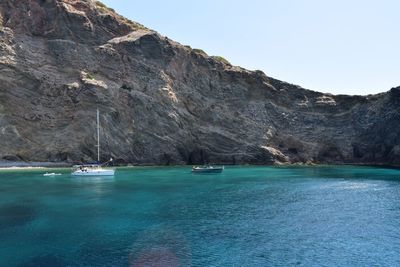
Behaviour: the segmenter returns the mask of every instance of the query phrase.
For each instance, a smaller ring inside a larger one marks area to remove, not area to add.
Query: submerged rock
[[[148,164],[195,164],[206,162],[229,164],[249,163],[256,164],[289,163],[339,163],[400,164],[399,146],[400,142],[400,98],[399,87],[378,95],[360,96],[328,95],[312,91],[268,77],[262,71],[251,71],[232,65],[228,62],[179,44],[117,14],[98,2],[89,0],[15,1],[5,0],[0,2],[0,141],[0,159],[15,158],[32,161],[76,162],[96,159],[95,123],[96,107],[101,111],[101,144],[103,161],[112,157],[119,163]]]

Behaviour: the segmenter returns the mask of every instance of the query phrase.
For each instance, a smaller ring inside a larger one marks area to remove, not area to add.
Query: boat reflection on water
[[[63,174],[59,173],[55,173],[53,172],[51,173],[47,172],[43,174],[43,176],[52,177],[56,176],[60,176]]]
[[[71,176],[71,181],[77,185],[81,189],[81,194],[83,195],[92,196],[90,197],[92,200],[96,199],[98,200],[106,195],[111,193],[114,189],[113,185],[116,181],[115,176]]]

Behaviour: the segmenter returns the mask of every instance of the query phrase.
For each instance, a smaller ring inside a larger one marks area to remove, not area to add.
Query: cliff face
[[[122,17],[100,4],[89,0],[1,0],[0,8],[0,159],[19,160],[77,162],[96,159],[95,136],[95,115],[97,106],[101,113],[101,144],[103,160],[113,157],[121,163],[175,164],[210,162],[267,164],[277,162],[355,163],[387,164],[400,165],[400,88],[395,88],[386,93],[370,96],[332,96],[308,90],[269,77],[259,71],[249,71],[226,63],[173,41]]]

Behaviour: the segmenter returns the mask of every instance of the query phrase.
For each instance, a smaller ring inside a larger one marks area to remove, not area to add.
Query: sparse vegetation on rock
[[[223,57],[221,56],[212,56],[213,59],[219,62],[221,62],[228,65],[231,65],[229,61]]]
[[[312,91],[266,76],[262,71],[251,71],[232,65],[221,57],[209,57],[201,49],[191,49],[127,20],[100,4],[92,1],[54,0],[44,4],[39,0],[22,1],[2,0],[0,4],[0,14],[9,19],[1,31],[0,48],[0,159],[13,158],[35,161],[64,160],[70,162],[85,161],[96,158],[94,133],[96,108],[100,109],[102,116],[102,145],[106,162],[112,156],[117,163],[152,164],[195,164],[207,162],[228,164],[319,163],[400,164],[400,88],[394,88],[386,93],[367,96],[335,96]],[[27,12],[34,12],[35,16],[26,16]]]
[[[115,13],[115,10],[111,8],[108,7],[100,1],[96,1],[95,3],[98,9],[99,8],[101,11],[106,12],[111,12]]]
[[[193,52],[206,56],[208,56],[206,52],[204,50],[196,48],[192,49],[193,51]]]

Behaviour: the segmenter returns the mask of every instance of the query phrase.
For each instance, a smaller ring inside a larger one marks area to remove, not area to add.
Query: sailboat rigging
[[[97,160],[97,164],[89,164],[77,165],[73,166],[73,169],[71,174],[75,176],[113,176],[115,173],[115,169],[103,168],[101,163],[100,165],[100,116],[99,109],[97,109]],[[109,162],[113,160],[111,158]]]

